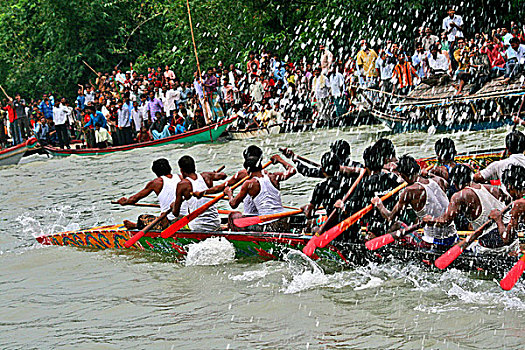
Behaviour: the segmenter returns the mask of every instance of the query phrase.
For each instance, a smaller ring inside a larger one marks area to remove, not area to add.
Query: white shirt
[[[169,114],[169,112],[176,109],[176,105],[175,102],[177,99],[177,95],[178,95],[180,100],[180,92],[176,92],[178,90],[170,89],[166,92],[166,100],[164,105],[166,114]]]
[[[514,50],[511,45],[506,51],[507,60],[512,59],[510,58],[515,58],[517,59],[519,64],[525,64],[525,45],[521,44],[518,48],[518,50]]]
[[[85,96],[85,105],[89,105],[87,104],[91,102],[94,102],[95,94],[92,90],[91,92],[86,93]]]
[[[66,123],[69,110],[67,107],[62,104],[61,103],[58,107],[54,106],[53,109],[53,121],[55,125],[62,125]]]
[[[320,74],[319,76],[313,78],[313,80],[312,87],[315,94],[316,98],[321,99],[328,97],[330,93],[330,84],[329,79],[324,76],[325,75]]]
[[[457,26],[462,26],[463,22],[461,16],[457,15],[454,15],[452,19],[448,15],[443,21],[442,29],[449,34],[447,34],[447,39],[449,42],[453,42],[458,38],[463,37],[463,33],[455,27],[454,27],[450,31],[451,27],[450,25],[453,21]]]
[[[106,141],[112,144],[113,143],[112,138],[107,129],[106,129],[102,127],[101,126],[99,130],[95,130],[95,137],[96,143],[104,142]]]
[[[333,97],[340,97],[345,90],[345,81],[344,77],[341,73],[337,72],[336,73],[331,75],[330,78],[330,82],[331,92]]]
[[[497,180],[502,178],[503,171],[511,165],[515,164],[516,165],[520,165],[525,167],[525,154],[511,154],[508,158],[498,161],[494,162],[489,165],[484,169],[480,171],[481,176],[486,180]]]
[[[443,71],[447,71],[449,67],[449,63],[447,57],[441,53],[437,53],[436,59],[430,54],[428,58],[429,67],[436,71],[438,70]]]
[[[132,111],[131,109],[131,118],[133,121],[135,126],[135,130],[138,132],[140,131],[142,124],[142,119],[143,117],[141,113],[137,109],[133,109]]]
[[[130,117],[130,110],[129,106],[125,105],[123,105],[118,111],[118,127],[129,127],[131,126]]]
[[[380,70],[381,81],[382,80],[388,80],[392,78],[393,71],[394,67],[394,63],[385,63],[385,61],[379,57],[376,59],[375,68]]]

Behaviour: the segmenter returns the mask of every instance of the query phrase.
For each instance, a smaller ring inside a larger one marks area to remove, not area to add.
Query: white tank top
[[[171,205],[175,201],[176,195],[176,190],[178,182],[180,181],[178,176],[174,175],[170,179],[166,176],[161,176],[163,183],[163,187],[158,195],[158,199],[160,206],[161,213],[169,210]],[[167,216],[168,220],[172,220],[176,217],[171,213]]]
[[[449,201],[445,193],[439,185],[438,183],[431,179],[429,179],[429,183],[425,184],[418,182],[424,189],[426,193],[426,201],[423,208],[419,211],[416,211],[416,215],[421,218],[427,215],[434,217],[439,217],[444,214],[448,207]],[[425,226],[423,240],[429,243],[434,243],[434,239],[442,239],[450,237],[456,234],[456,228],[453,222],[449,226],[441,227]]]
[[[192,231],[217,231],[220,227],[220,220],[218,211],[215,205],[211,205],[207,210],[192,221],[188,225]],[[211,200],[211,199],[204,197],[200,198],[192,197],[187,201],[189,213],[194,211]],[[189,177],[187,179],[192,183],[192,192],[203,191],[207,190],[209,188],[200,174],[196,174],[198,179],[194,180]]]
[[[272,183],[268,175],[264,174],[263,173],[263,177],[255,177],[260,185],[260,191],[258,195],[253,198],[253,202],[257,211],[258,215],[265,215],[279,213],[284,211],[282,204],[280,192]]]
[[[487,221],[489,220],[489,215],[492,210],[495,209],[501,210],[506,206],[495,197],[487,190],[485,186],[481,185],[481,189],[476,189],[471,187],[467,187],[474,191],[474,192],[478,197],[481,203],[482,211],[478,218],[474,220],[469,220],[472,224],[474,230],[478,229],[481,226]],[[488,229],[484,231],[486,232],[490,231],[495,224]]]
[[[259,215],[259,214],[256,207],[254,202],[251,196],[250,197],[249,195],[244,198],[243,203],[244,210],[243,214],[246,215]]]

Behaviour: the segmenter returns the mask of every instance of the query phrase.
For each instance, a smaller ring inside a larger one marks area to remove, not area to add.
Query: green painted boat
[[[122,146],[109,147],[104,149],[94,148],[63,149],[55,147],[47,146],[44,147],[45,151],[54,156],[68,156],[73,155],[88,156],[103,155],[118,152],[127,151],[140,148],[161,146],[169,144],[192,143],[200,143],[213,142],[219,138],[225,131],[228,126],[233,123],[236,117],[232,117],[208,126],[165,138],[146,142],[138,143]]]

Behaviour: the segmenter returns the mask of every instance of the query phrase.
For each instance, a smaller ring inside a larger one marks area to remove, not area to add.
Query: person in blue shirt
[[[105,129],[107,129],[107,121],[102,112],[98,111],[97,110],[94,114],[94,109],[91,109],[90,114],[90,119],[84,126],[84,128],[88,128],[89,126],[93,126],[93,127],[98,123]]]
[[[52,120],[53,118],[53,108],[54,104],[47,98],[47,94],[43,94],[43,99],[39,106],[39,110],[43,113],[46,118],[47,119]]]

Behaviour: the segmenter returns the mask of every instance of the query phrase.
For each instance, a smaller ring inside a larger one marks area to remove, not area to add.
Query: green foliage
[[[83,59],[97,70],[103,72],[112,71],[117,63],[120,69],[127,70],[131,61],[137,71],[144,72],[146,67],[170,65],[182,79],[191,79],[196,66],[185,0],[78,0],[74,2],[63,0],[0,0],[2,11],[0,19],[0,82],[12,95],[16,90],[27,96],[39,96],[42,92],[53,91],[58,95],[73,98],[76,93],[76,84],[96,79],[95,75],[82,63]],[[245,69],[244,63],[249,50],[259,50],[264,47],[278,54],[281,58],[291,60],[306,59],[313,60],[318,57],[318,44],[329,42],[335,55],[344,59],[349,55],[355,56],[358,48],[357,39],[366,38],[376,45],[387,39],[411,45],[417,26],[429,26],[439,33],[448,3],[434,0],[408,0],[403,2],[391,0],[368,1],[356,0],[190,0],[200,66],[204,70],[222,60],[225,66],[240,63],[239,68]],[[504,5],[500,2],[475,0],[467,2],[457,12],[463,16],[468,33],[504,25],[508,27],[511,21],[523,18],[524,0],[512,0]]]

